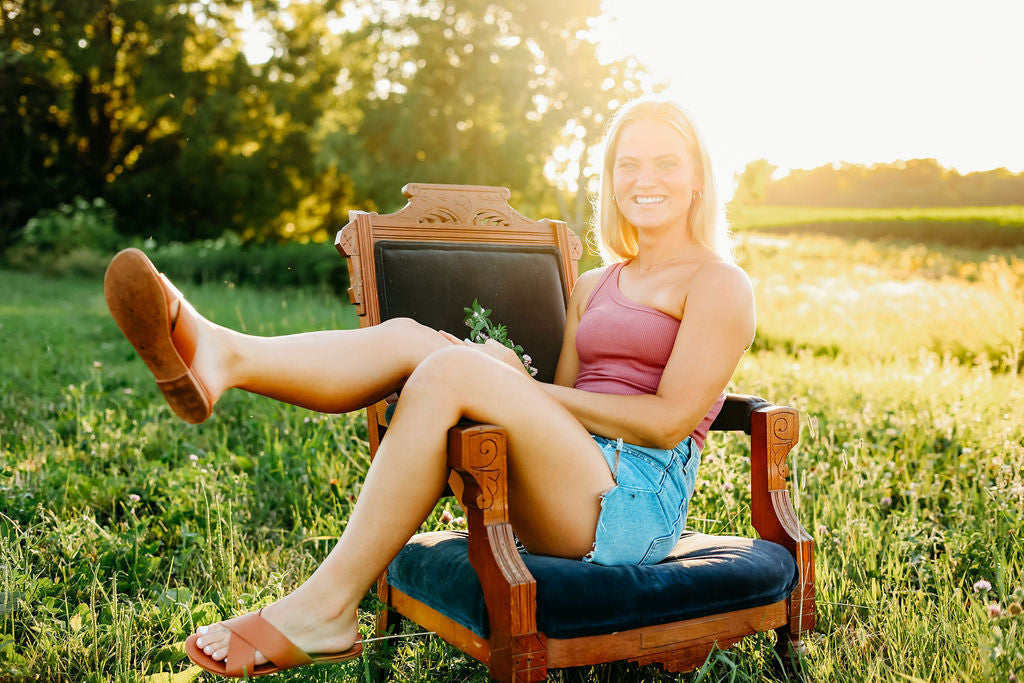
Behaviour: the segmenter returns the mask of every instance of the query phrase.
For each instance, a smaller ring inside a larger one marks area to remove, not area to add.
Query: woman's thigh
[[[519,538],[530,551],[542,554],[580,558],[591,550],[600,509],[600,496],[614,484],[611,474],[599,448],[589,433],[572,414],[542,389],[539,383],[523,373],[473,348],[454,346],[434,353],[417,368],[403,394],[420,394],[422,400],[433,400],[435,408],[450,407],[447,419],[462,417],[503,426],[508,432],[510,518]]]

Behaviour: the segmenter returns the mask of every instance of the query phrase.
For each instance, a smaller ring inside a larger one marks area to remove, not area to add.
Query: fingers
[[[465,345],[466,343],[464,340],[460,339],[449,333],[442,330],[438,330],[439,334],[452,344],[461,345]]]

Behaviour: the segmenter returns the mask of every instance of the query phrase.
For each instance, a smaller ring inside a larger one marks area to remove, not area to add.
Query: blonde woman
[[[137,249],[114,257],[104,287],[112,315],[154,375],[175,413],[190,422],[202,422],[225,390],[238,388],[318,411],[337,413],[359,409],[401,389],[401,400],[374,460],[344,534],[317,570],[296,590],[260,611],[201,628],[187,640],[188,656],[205,669],[226,676],[259,675],[314,662],[344,660],[360,655],[356,608],[364,594],[431,511],[447,480],[446,433],[462,416],[509,427],[510,515],[516,534],[530,552],[605,564],[648,564],[663,560],[683,530],[706,432],[721,406],[726,385],[754,334],[754,305],[749,279],[730,259],[722,227],[715,225],[715,194],[707,152],[688,116],[672,101],[641,100],[625,105],[607,131],[596,231],[607,266],[582,274],[570,296],[563,342],[553,385],[532,380],[514,353],[497,343],[471,344],[403,318],[369,328],[265,338],[238,333],[205,320]]]

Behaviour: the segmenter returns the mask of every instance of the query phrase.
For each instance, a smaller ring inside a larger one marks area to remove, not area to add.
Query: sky
[[[908,0],[837,2],[702,0],[605,0],[605,11],[593,33],[609,58],[634,53],[656,77],[669,83],[668,92],[692,113],[709,146],[722,195],[732,195],[732,178],[751,160],[764,158],[783,169],[808,168],[841,161],[866,164],[930,157],[963,173],[1002,167],[1024,172],[1024,0],[920,1]]]

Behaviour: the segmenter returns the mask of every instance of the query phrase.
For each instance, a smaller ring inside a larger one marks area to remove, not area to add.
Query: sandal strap
[[[235,671],[237,676],[242,674],[241,668],[247,665],[250,676],[254,670],[254,651],[258,650],[277,667],[284,669],[310,664],[314,661],[271,624],[262,618],[261,611],[250,613],[222,622],[225,627],[232,631],[232,635],[226,667],[229,671]],[[236,663],[231,661],[233,648],[236,639],[245,642],[246,650],[239,651],[239,658]]]

